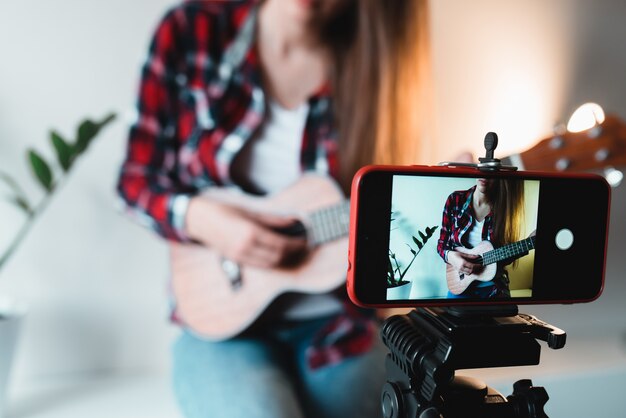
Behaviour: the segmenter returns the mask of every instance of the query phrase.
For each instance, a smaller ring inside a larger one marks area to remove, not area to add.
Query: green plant
[[[423,232],[418,230],[419,238],[415,236],[411,235],[412,240],[417,249],[406,243],[413,256],[408,264],[403,269],[397,259],[396,254],[389,249],[389,254],[387,272],[387,287],[397,287],[410,282],[406,280],[403,280],[407,272],[412,265],[418,255],[424,247],[426,243],[432,236],[438,227],[439,226],[427,227]],[[394,219],[392,214],[391,222]]]
[[[58,168],[54,169],[37,151],[31,148],[27,149],[27,160],[30,168],[35,178],[44,191],[44,195],[37,204],[32,204],[23,189],[15,179],[7,173],[0,170],[0,180],[8,186],[10,194],[3,198],[18,207],[25,214],[25,221],[0,258],[0,271],[10,258],[29,231],[37,217],[44,211],[54,193],[65,179],[76,161],[88,148],[100,131],[104,127],[115,119],[115,114],[110,114],[97,123],[87,118],[79,124],[74,142],[69,142],[54,130],[50,132],[50,140],[56,156]]]

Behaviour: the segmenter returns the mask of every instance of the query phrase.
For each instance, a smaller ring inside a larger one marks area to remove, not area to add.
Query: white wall
[[[565,94],[571,74],[570,67],[574,48],[572,38],[572,1],[562,0],[546,2],[534,0],[517,0],[502,2],[487,0],[464,2],[456,0],[432,1],[433,8],[435,71],[438,93],[437,111],[440,141],[437,145],[437,158],[451,158],[450,151],[469,149],[483,155],[482,140],[488,131],[498,132],[500,139],[499,151],[505,153],[523,149],[550,131],[552,125],[564,117]]]
[[[118,0],[96,1],[61,0],[63,1],[0,2],[0,169],[13,173],[28,190],[33,201],[41,196],[27,169],[24,154],[27,146],[34,146],[53,160],[47,132],[52,128],[72,138],[78,121],[87,116],[97,119],[114,110],[121,117],[98,138],[86,155],[77,163],[69,181],[63,186],[15,256],[0,275],[0,292],[27,302],[30,308],[21,339],[15,371],[16,381],[33,376],[120,368],[133,369],[164,368],[167,364],[169,345],[174,329],[168,325],[165,292],[167,273],[166,247],[148,232],[130,222],[116,211],[115,183],[116,173],[124,153],[126,128],[123,116],[133,109],[137,79],[153,27],[172,1],[162,0],[126,2]],[[0,207],[0,247],[4,247],[21,220],[15,210],[3,203]]]
[[[160,369],[167,367],[168,345],[176,330],[167,324],[165,289],[167,266],[165,245],[115,212],[115,176],[124,151],[126,125],[120,119],[97,140],[5,270],[0,275],[0,292],[28,301],[31,308],[22,337],[15,371],[17,380],[48,374],[117,369]],[[435,62],[437,89],[436,110],[440,141],[432,145],[428,163],[449,158],[465,148],[480,154],[484,134],[491,129],[500,134],[502,154],[523,149],[550,133],[553,123],[564,121],[578,104],[592,99],[608,110],[626,117],[625,75],[626,71],[626,3],[622,0],[588,2],[583,0],[475,0],[434,0],[433,5]],[[111,110],[125,115],[134,103],[136,81],[152,27],[171,2],[164,0],[120,1],[67,0],[51,1],[0,1],[0,167],[24,181],[33,200],[40,196],[27,171],[24,159],[25,147],[33,145],[51,156],[47,133],[51,127],[71,136],[77,121],[85,116],[99,118]],[[589,332],[603,336],[626,332],[624,298],[626,294],[624,248],[624,186],[616,190],[605,296],[593,304],[569,307],[540,307],[529,309],[576,333]],[[5,246],[19,219],[17,212],[4,204],[0,208],[0,246]]]

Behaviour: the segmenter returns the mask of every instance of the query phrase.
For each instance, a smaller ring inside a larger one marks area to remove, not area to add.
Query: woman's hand
[[[291,237],[275,232],[273,228],[285,228],[297,220],[288,217],[266,214],[256,214],[218,202],[202,196],[198,196],[191,199],[186,218],[186,229],[189,236],[194,239],[215,250],[223,256],[237,263],[263,268],[271,268],[279,265],[294,255],[303,253],[307,247],[306,239],[302,237]]]
[[[447,258],[447,262],[451,265],[460,273],[468,275],[478,271],[482,267],[476,263],[477,259],[479,256],[475,254],[468,254],[453,250],[448,252]]]

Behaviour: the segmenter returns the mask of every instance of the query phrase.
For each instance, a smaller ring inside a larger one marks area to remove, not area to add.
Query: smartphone
[[[603,177],[596,175],[509,171],[482,171],[470,168],[415,166],[367,166],[358,171],[352,182],[348,278],[347,289],[352,302],[364,307],[405,307],[502,304],[541,304],[589,302],[599,297],[603,289],[610,203],[610,187]]]

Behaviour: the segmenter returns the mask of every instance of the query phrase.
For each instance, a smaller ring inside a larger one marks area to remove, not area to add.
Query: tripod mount
[[[387,381],[382,390],[381,405],[384,418],[548,418],[542,408],[549,398],[544,387],[534,387],[530,379],[520,380],[513,385],[513,394],[506,397],[477,379],[454,375],[457,369],[484,368],[535,365],[539,364],[540,346],[537,340],[544,340],[552,350],[562,348],[566,340],[565,332],[530,315],[519,313],[516,305],[481,306],[438,308],[419,308],[406,315],[398,315],[388,318],[381,327],[382,342],[391,350],[386,359]],[[442,162],[441,166],[475,168],[480,171],[515,171],[518,167],[505,165],[493,155],[498,143],[498,136],[490,131],[485,137],[484,144],[487,153],[478,163]]]
[[[387,381],[383,388],[381,399],[381,407],[385,418],[413,417],[418,418],[496,417],[500,418],[513,417],[527,418],[536,417],[546,417],[542,406],[549,400],[545,388],[533,387],[531,380],[520,380],[514,384],[514,393],[507,398],[477,379],[455,375],[456,369],[501,367],[531,365],[539,364],[540,350],[538,340],[547,341],[549,348],[558,349],[565,345],[566,336],[565,332],[530,315],[518,313],[516,305],[504,307],[419,308],[406,315],[396,315],[387,319],[381,329],[382,340],[390,351],[386,359]]]

